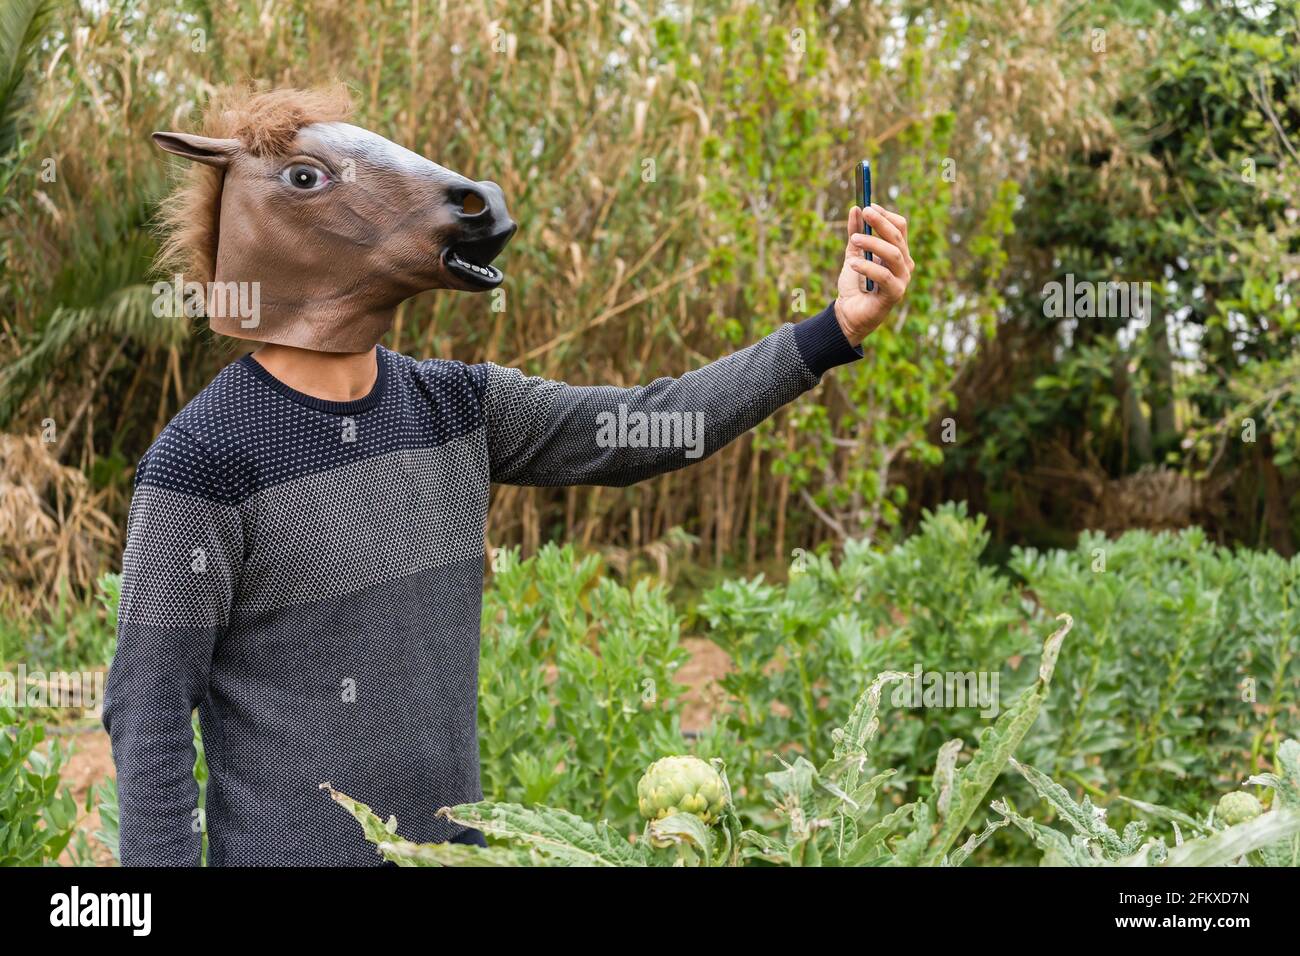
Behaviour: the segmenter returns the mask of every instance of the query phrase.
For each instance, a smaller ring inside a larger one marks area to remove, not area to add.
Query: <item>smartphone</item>
[[[872,203],[871,167],[869,160],[863,160],[855,165],[855,181],[857,205],[865,211]],[[873,281],[864,277],[860,277],[860,287],[867,292],[872,292],[875,288]],[[867,235],[872,235],[871,227],[864,222],[864,230]],[[871,256],[868,252],[865,257],[870,260]]]

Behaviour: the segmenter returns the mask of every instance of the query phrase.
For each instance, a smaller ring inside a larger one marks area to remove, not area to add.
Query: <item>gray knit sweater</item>
[[[284,386],[249,356],[228,366],[172,420],[139,463],[129,517],[116,654],[109,675],[104,715],[118,772],[122,863],[128,865],[197,865],[206,822],[211,865],[375,865],[382,862],[356,825],[317,787],[323,780],[399,821],[399,834],[419,842],[466,838],[435,809],[481,798],[476,727],[480,612],[490,483],[624,485],[692,463],[717,450],[817,383],[823,371],[862,355],[845,340],[830,308],[798,325],[785,325],[754,345],[695,371],[635,388],[575,387],[490,364],[414,359],[380,348],[378,380],[369,396],[343,404],[315,399]],[[209,767],[205,822],[198,816],[191,715],[197,709]]]

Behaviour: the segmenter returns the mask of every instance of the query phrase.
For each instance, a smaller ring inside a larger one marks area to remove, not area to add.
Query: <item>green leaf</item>
[[[1073,626],[1073,618],[1063,613],[1057,617],[1065,623],[1044,641],[1038,680],[1019,697],[999,718],[994,726],[982,733],[979,747],[968,764],[953,773],[952,790],[939,832],[921,861],[921,865],[940,866],[950,848],[964,829],[970,817],[982,803],[991,785],[1004,768],[1034,722],[1045,699],[1062,642]]]
[[[918,809],[924,805],[921,800],[898,807],[878,823],[867,830],[844,857],[843,861],[845,865],[852,866],[866,865],[869,861],[883,852],[885,841],[905,824],[911,820]]]
[[[1300,812],[1292,810],[1280,810],[1263,814],[1252,820],[1233,826],[1209,836],[1188,841],[1170,850],[1165,865],[1198,867],[1226,865],[1253,851],[1288,840],[1300,833]]]
[[[1193,833],[1202,834],[1213,832],[1207,824],[1185,813],[1175,809],[1130,798],[1121,795],[1119,799],[1152,816],[1172,822],[1186,828]]]
[[[1049,803],[1066,822],[1079,834],[1089,840],[1097,842],[1110,859],[1134,854],[1140,845],[1142,828],[1136,828],[1128,833],[1127,838],[1123,838],[1112,828],[1106,824],[1106,814],[1104,810],[1095,806],[1085,797],[1082,805],[1076,802],[1064,788],[1033,767],[1019,763],[1012,758],[1010,763],[1030,784],[1037,794]]]
[[[913,830],[899,842],[886,865],[893,867],[910,867],[922,865],[932,838],[931,806],[926,803],[917,803],[913,811]]]
[[[1015,811],[1009,800],[1002,800],[991,803],[992,809],[1031,838],[1035,845],[1044,851],[1043,865],[1080,866],[1096,866],[1102,862],[1090,851],[1085,838],[1079,837],[1075,843],[1058,831],[1023,816]]]
[[[697,858],[704,867],[712,866],[715,840],[714,831],[694,814],[686,813],[675,813],[661,819],[648,822],[645,831],[646,837],[653,846],[661,849],[673,846],[688,848],[692,853],[681,858],[693,862]]]
[[[418,844],[407,841],[396,835],[397,819],[391,816],[387,822],[381,820],[369,807],[336,790],[329,783],[322,783],[320,788],[327,791],[333,800],[345,808],[362,827],[365,839],[375,845],[378,853],[400,866],[519,866],[531,862],[526,855],[501,847],[482,847],[452,843]]]
[[[972,855],[975,850],[989,839],[996,831],[1009,825],[1010,821],[1005,816],[1000,820],[989,820],[983,830],[970,835],[966,841],[949,855],[948,866],[961,866]]]
[[[741,852],[742,857],[747,858],[757,857],[772,863],[783,864],[789,864],[789,846],[784,842],[753,830],[746,830],[741,835],[741,840],[746,845]]]
[[[567,811],[545,807],[528,808],[515,804],[484,802],[441,808],[438,815],[462,825],[476,828],[489,836],[506,839],[532,848],[552,860],[571,865],[623,867],[647,866],[647,849],[639,844],[634,846],[604,823],[592,824]]]
[[[18,113],[26,98],[23,82],[28,63],[40,45],[40,37],[56,5],[50,0],[7,0],[0,8],[0,156],[7,156],[15,146],[18,138]]]
[[[547,861],[531,858],[525,853],[505,847],[482,847],[455,843],[418,844],[398,838],[380,842],[376,847],[385,859],[403,867],[424,867],[437,866],[460,867],[513,867],[543,865]]]

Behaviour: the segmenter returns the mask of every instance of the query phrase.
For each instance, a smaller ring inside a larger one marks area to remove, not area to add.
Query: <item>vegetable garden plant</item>
[[[873,813],[882,784],[895,774],[893,768],[873,773],[870,747],[879,729],[878,711],[883,687],[908,676],[900,672],[882,672],[860,696],[846,723],[832,732],[833,755],[818,768],[802,756],[767,775],[768,798],[786,826],[777,836],[741,828],[722,760],[709,765],[694,757],[670,756],[656,762],[638,784],[640,811],[647,821],[640,839],[630,842],[603,821],[593,824],[565,810],[486,801],[442,808],[441,815],[508,843],[483,849],[445,844],[413,844],[395,835],[398,823],[392,816],[385,824],[368,807],[322,783],[323,788],[356,818],[381,855],[400,865],[484,865],[735,866],[755,862],[783,865],[936,865],[962,862],[982,840],[979,834],[953,849],[970,818],[1034,720],[1045,697],[1063,638],[1073,624],[1066,616],[1064,625],[1045,642],[1037,679],[981,737],[978,749],[964,768],[955,766],[962,741],[952,740],[940,750],[934,774],[934,796],[908,803],[883,814]]]
[[[441,808],[441,816],[483,832],[494,841],[488,848],[451,844],[416,844],[399,837],[394,816],[384,822],[368,807],[322,783],[322,788],[356,819],[381,856],[400,866],[482,865],[699,866],[781,865],[804,866],[959,866],[998,829],[1014,824],[1047,851],[1043,862],[1080,865],[1208,865],[1244,860],[1272,865],[1300,865],[1300,741],[1287,741],[1279,750],[1280,772],[1247,781],[1275,788],[1279,804],[1266,814],[1254,796],[1241,792],[1227,795],[1205,821],[1152,805],[1138,805],[1196,834],[1190,840],[1179,835],[1173,850],[1156,838],[1141,840],[1146,826],[1135,821],[1117,835],[1087,800],[1077,805],[1066,790],[1032,768],[1016,763],[1012,755],[1036,719],[1047,695],[1061,645],[1074,622],[1062,614],[1063,624],[1044,643],[1036,678],[979,738],[978,748],[960,768],[961,739],[953,739],[938,749],[930,796],[877,811],[882,785],[896,774],[894,769],[875,770],[872,747],[880,727],[878,714],[883,688],[908,676],[899,672],[882,672],[861,695],[845,724],[832,732],[832,755],[818,767],[801,756],[767,775],[767,799],[785,827],[771,835],[742,827],[723,763],[690,756],[665,756],[650,767],[637,786],[639,809],[646,822],[638,839],[629,840],[604,821],[593,823],[563,809],[486,801]],[[1077,833],[1073,839],[1018,814],[1006,799],[991,804],[1001,817],[973,833],[966,830],[993,784],[1010,762]]]

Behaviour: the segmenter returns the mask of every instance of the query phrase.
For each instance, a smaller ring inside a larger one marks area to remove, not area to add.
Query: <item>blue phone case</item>
[[[871,163],[867,160],[863,160],[853,167],[854,185],[858,187],[858,206],[864,213],[871,204]],[[873,293],[876,289],[876,284],[868,278],[864,278],[859,284],[864,292]],[[867,235],[871,235],[871,228],[863,219],[862,228]],[[871,260],[871,254],[867,251],[866,258]]]
[[[863,160],[855,165],[855,182],[858,206],[865,211],[872,204],[871,173],[870,161]],[[871,292],[875,290],[874,281],[862,277],[860,284],[864,291]],[[867,235],[872,235],[871,227],[864,222],[864,230]],[[866,254],[866,258],[871,259],[870,254]]]

